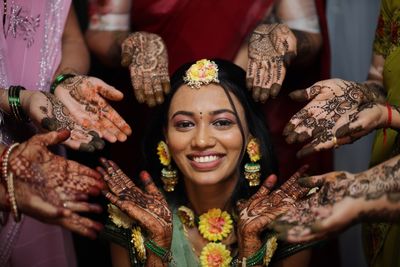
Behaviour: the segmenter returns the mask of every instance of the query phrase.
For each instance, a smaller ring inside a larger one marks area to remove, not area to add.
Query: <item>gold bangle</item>
[[[13,149],[17,147],[20,143],[15,143],[8,147],[2,159],[2,163],[1,170],[3,179],[6,181],[7,187],[7,191],[11,207],[12,212],[14,216],[14,220],[17,222],[21,221],[20,220],[20,214],[19,214],[16,202],[14,186],[14,177],[12,172],[8,170],[8,164],[9,158]]]

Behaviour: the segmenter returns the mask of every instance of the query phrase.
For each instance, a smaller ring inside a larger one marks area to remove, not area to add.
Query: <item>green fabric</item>
[[[188,267],[186,266],[195,267],[200,265],[197,257],[194,253],[191,245],[185,234],[184,228],[175,210],[173,213],[173,235],[171,249],[174,261],[168,266],[183,267]],[[130,229],[125,229],[117,226],[110,220],[108,220],[100,237],[107,240],[118,244],[128,250],[132,267],[145,266],[137,260],[134,249],[132,247]],[[307,249],[317,244],[321,244],[321,242],[316,242],[305,244],[291,244],[279,242],[278,247],[271,261],[274,262],[282,260],[302,250]]]
[[[400,0],[383,0],[381,4],[381,11],[374,43],[374,52],[383,55],[385,59],[385,63],[383,72],[384,86],[387,92],[387,100],[390,104],[400,106]],[[364,246],[369,266],[378,267],[400,267],[400,259],[399,255],[400,249],[400,223],[394,224],[377,223],[373,224],[363,224],[363,232]],[[398,140],[398,133],[391,129],[386,129],[386,143],[384,143],[384,130],[379,130],[376,135],[373,146],[371,161],[371,166],[378,164],[394,156]]]

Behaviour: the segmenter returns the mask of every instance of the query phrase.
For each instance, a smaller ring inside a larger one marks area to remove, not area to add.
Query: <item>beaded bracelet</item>
[[[15,119],[20,120],[18,121],[29,122],[30,120],[28,116],[27,116],[22,108],[20,98],[20,92],[21,90],[25,90],[25,88],[21,86],[10,86],[8,92],[8,98],[10,109]]]
[[[171,251],[161,247],[156,244],[153,240],[149,239],[147,240],[146,240],[144,244],[146,248],[147,248],[151,251],[156,255],[161,258],[162,262],[171,262],[173,258],[172,257],[172,253]]]
[[[55,90],[57,87],[59,85],[67,79],[70,78],[77,76],[75,74],[67,73],[65,74],[59,74],[55,79],[51,85],[50,89],[50,93],[53,94],[55,93]]]
[[[1,171],[3,179],[6,181],[7,187],[7,191],[9,198],[11,208],[14,218],[15,221],[18,222],[20,221],[20,214],[19,214],[15,196],[14,183],[13,179],[14,177],[12,172],[8,170],[8,165],[9,157],[13,149],[17,147],[20,143],[15,143],[8,147],[2,159],[1,167]]]

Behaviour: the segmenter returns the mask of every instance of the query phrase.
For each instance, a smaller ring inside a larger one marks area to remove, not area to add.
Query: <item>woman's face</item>
[[[181,86],[173,96],[168,114],[168,126],[166,134],[166,139],[173,158],[178,167],[185,177],[189,182],[199,185],[212,185],[228,179],[232,177],[237,178],[236,171],[240,161],[240,154],[243,144],[242,137],[237,119],[226,95],[223,89],[218,85],[214,84],[210,84],[199,89],[193,89],[185,85]],[[248,128],[245,120],[244,111],[242,106],[234,95],[230,94],[238,113],[244,129],[246,141],[248,137]]]

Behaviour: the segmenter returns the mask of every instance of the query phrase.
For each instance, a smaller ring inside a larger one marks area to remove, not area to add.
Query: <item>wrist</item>
[[[30,108],[30,104],[32,103],[31,99],[34,94],[37,93],[39,93],[35,91],[23,90],[20,93],[20,101],[22,108],[25,112],[25,113],[29,115]]]

